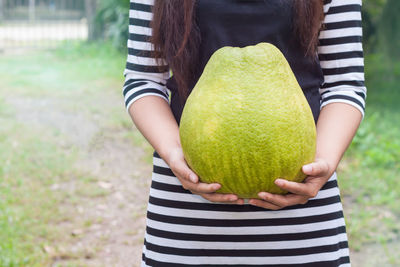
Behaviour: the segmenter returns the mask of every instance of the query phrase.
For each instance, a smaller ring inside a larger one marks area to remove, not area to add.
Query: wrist
[[[337,168],[338,163],[336,160],[330,159],[327,157],[320,156],[316,156],[315,161],[316,162],[323,162],[323,164],[325,164],[327,169],[326,174],[326,176],[330,177],[333,175]]]
[[[177,152],[182,151],[181,145],[180,142],[173,142],[175,143],[171,143],[164,145],[166,146],[159,146],[161,147],[157,151],[161,158],[165,161],[168,166],[171,166],[171,162],[175,160],[176,158]]]

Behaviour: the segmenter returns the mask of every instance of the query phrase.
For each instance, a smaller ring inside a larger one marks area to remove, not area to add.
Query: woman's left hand
[[[279,187],[289,192],[289,193],[285,195],[273,194],[265,192],[261,192],[257,195],[262,199],[249,199],[249,204],[272,210],[278,210],[288,206],[307,203],[309,199],[315,197],[323,186],[330,178],[334,171],[330,167],[327,161],[320,159],[316,159],[315,162],[303,166],[302,169],[307,176],[304,182],[300,183],[288,181],[283,179],[276,179],[275,184]]]

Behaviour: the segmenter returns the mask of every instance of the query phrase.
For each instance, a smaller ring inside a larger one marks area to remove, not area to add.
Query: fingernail
[[[276,185],[279,186],[283,186],[284,185],[284,181],[281,179],[276,179],[275,182]]]
[[[265,199],[269,197],[269,194],[265,192],[260,192],[258,195],[260,198]]]
[[[232,196],[228,199],[230,199],[230,201],[234,201],[238,200],[238,197],[236,196]]]
[[[220,189],[221,185],[219,184],[215,184],[213,187],[214,190],[216,190]]]
[[[256,205],[255,204],[253,200],[249,200],[248,203],[248,204],[252,205]]]
[[[310,165],[304,165],[303,168],[303,172],[311,172],[312,170],[312,166]]]
[[[194,174],[190,174],[189,177],[189,178],[193,183],[197,183],[197,179],[195,175]]]

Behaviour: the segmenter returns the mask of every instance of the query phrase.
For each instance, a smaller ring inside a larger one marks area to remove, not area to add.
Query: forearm
[[[139,130],[158,153],[166,162],[176,177],[182,184],[183,188],[201,196],[206,199],[213,202],[223,202],[231,204],[243,204],[243,200],[232,194],[221,194],[215,192],[222,186],[215,183],[208,184],[200,182],[198,177],[189,167],[185,161],[181,147],[179,135],[179,128],[168,104],[164,99],[156,96],[146,96],[139,99],[132,104],[129,109],[130,116]]]
[[[362,119],[362,116],[359,110],[352,106],[344,103],[332,103],[322,107],[317,124],[317,138],[316,159],[323,159],[329,164],[329,170],[331,174],[335,171],[344,153],[351,142],[357,130]]]
[[[129,109],[129,113],[134,123],[138,129],[157,152],[164,160],[168,160],[168,154],[173,148],[180,147],[179,129],[168,103],[162,98],[155,96],[146,96],[134,102]]]

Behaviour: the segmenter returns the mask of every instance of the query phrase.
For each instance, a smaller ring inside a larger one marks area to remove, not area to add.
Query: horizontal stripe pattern
[[[321,267],[332,266],[349,267],[351,266],[349,262],[349,257],[342,257],[338,259],[330,261],[324,261],[312,262],[301,264],[270,264],[266,263],[261,266],[268,267]],[[185,267],[192,266],[211,267],[228,266],[225,264],[200,264],[202,265],[194,264],[182,264],[162,262],[147,258],[143,254],[143,260],[147,262],[147,263],[152,265],[148,265],[143,262],[142,267],[152,266],[169,267]],[[249,262],[244,265],[242,264],[228,265],[234,267],[253,266],[257,266],[257,264],[253,264]]]
[[[363,115],[365,110],[366,88],[364,82],[364,65],[362,43],[361,12],[361,0],[333,0],[325,2],[324,9],[325,13],[324,29],[320,31],[318,53],[324,77],[324,82],[321,87],[321,108],[330,103],[341,102],[355,106]],[[129,14],[130,18],[129,25],[128,55],[126,67],[124,73],[127,81],[136,78],[144,78],[148,80],[147,84],[137,87],[123,88],[126,109],[135,101],[147,95],[155,95],[169,101],[169,91],[165,87],[166,81],[170,76],[167,63],[163,60],[159,62],[152,57],[153,48],[149,40],[151,33],[150,22],[152,18],[151,10],[154,0],[131,0]],[[154,86],[154,77],[161,85]],[[143,87],[148,87],[148,90],[143,90]],[[345,83],[349,86],[341,86]]]
[[[221,227],[217,227],[203,226],[199,225],[195,227],[192,225],[178,224],[167,222],[158,221],[156,217],[154,221],[152,218],[147,218],[147,225],[153,228],[162,229],[167,231],[179,233],[196,234],[203,234],[205,233],[213,235],[230,235],[234,233],[246,233],[246,235],[273,234],[288,234],[293,233],[314,231],[328,229],[335,227],[345,226],[345,222],[343,218],[335,219],[330,220],[329,223],[323,221],[305,224],[293,225],[282,225],[262,226],[258,226],[248,225],[250,226]]]
[[[155,0],[130,0],[129,23],[129,38],[127,42],[128,52],[126,66],[124,71],[125,83],[122,90],[127,111],[133,103],[139,99],[146,96],[157,96],[162,98],[169,103],[169,92],[166,87],[166,81],[170,76],[169,70],[168,66],[164,60],[157,61],[152,55],[154,48],[150,41],[152,31],[150,27],[150,23],[152,19],[152,7]]]
[[[313,254],[330,252],[334,252],[343,248],[347,248],[348,245],[346,240],[337,243],[338,238],[334,238],[334,243],[330,244],[325,241],[320,245],[313,243],[314,240],[309,243],[307,247],[299,247],[289,248],[279,244],[275,244],[272,247],[270,242],[267,243],[270,248],[268,249],[262,246],[262,242],[257,244],[258,247],[263,247],[263,249],[249,249],[254,246],[254,244],[250,244],[246,247],[237,246],[236,248],[225,248],[223,242],[219,247],[217,243],[211,244],[219,249],[211,249],[209,245],[201,249],[201,245],[186,242],[186,247],[176,247],[168,243],[169,240],[161,240],[152,239],[160,244],[168,244],[168,247],[151,243],[147,238],[145,241],[146,248],[159,253],[164,253],[172,255],[189,256],[195,256],[199,257],[203,256],[214,257],[212,256],[227,257],[234,257],[238,255],[238,251],[240,248],[240,257],[291,257],[295,256]],[[194,245],[194,246],[199,248],[194,249],[186,248]],[[183,242],[176,242],[181,246]],[[303,241],[302,246],[306,245]],[[285,241],[280,243],[282,243],[286,245]]]
[[[328,104],[340,102],[355,106],[364,116],[366,93],[366,88],[364,82],[364,66],[362,42],[361,13],[361,0],[333,0],[324,5],[325,17],[323,30],[320,32],[318,52],[320,63],[324,76],[324,82],[321,87],[321,108]]]
[[[213,203],[206,200],[183,189],[179,181],[162,158],[155,152],[153,159],[153,172],[147,216],[147,224],[143,257],[143,266],[296,266],[349,266],[349,260],[347,238],[337,182],[335,173],[329,180],[316,197],[312,199],[305,205],[274,211],[270,211],[249,205],[232,205]]]
[[[173,224],[177,224],[212,227],[253,227],[251,226],[257,227],[266,225],[271,226],[296,225],[303,224],[309,224],[317,222],[323,222],[329,220],[336,220],[343,217],[342,210],[318,215],[307,214],[307,216],[300,217],[278,218],[256,219],[233,219],[227,216],[227,218],[214,218],[210,219],[203,217],[214,215],[210,212],[198,212],[195,217],[189,217],[194,215],[184,209],[180,210],[175,208],[175,215],[179,212],[179,216],[166,215],[159,213],[155,213],[148,210],[147,217],[152,220],[161,222],[165,222]],[[234,217],[239,213],[241,212],[233,213]],[[265,214],[261,214],[261,216],[265,217]],[[324,207],[328,209],[330,207],[326,206]],[[203,215],[201,217],[197,214]],[[150,209],[154,209],[152,206]],[[307,210],[306,212],[311,212]]]
[[[225,220],[238,217],[240,215],[239,219],[245,219],[250,217],[254,219],[259,218],[264,218],[263,214],[264,210],[253,210],[234,205],[219,204],[219,205],[214,204],[202,203],[185,202],[174,200],[167,200],[162,198],[150,197],[148,210],[155,213],[167,215],[176,213],[176,209],[181,209],[181,213],[187,217],[196,218],[202,218],[204,211],[208,211],[208,214],[212,215],[213,218]],[[311,200],[306,209],[308,215],[312,214],[316,215],[325,213],[328,211],[341,211],[340,199],[337,195],[333,197],[324,199],[319,199]],[[292,217],[297,218],[304,216],[303,209],[300,207],[296,209],[286,209],[279,212],[270,212],[271,217],[288,218]],[[324,208],[321,208],[322,204]]]
[[[340,266],[341,263],[349,263],[348,254],[348,248],[341,248],[343,249],[338,249],[332,252],[324,252],[312,254],[312,256],[308,255],[290,256],[282,256],[278,257],[270,256],[250,256],[246,257],[236,256],[228,256],[224,257],[220,256],[183,256],[156,252],[148,249],[145,256],[148,259],[159,259],[159,261],[146,260],[150,266],[229,266],[286,266],[284,264],[291,267],[298,266],[319,266],[323,267],[332,266]],[[172,265],[151,265],[156,262],[169,262],[174,264]],[[226,265],[227,261],[236,263],[236,265]],[[212,265],[208,264],[212,261]],[[196,263],[194,264],[188,264],[190,263]]]
[[[152,228],[148,226],[146,230],[147,235],[173,240],[190,241],[215,242],[228,242],[232,243],[255,242],[276,242],[284,240],[289,241],[301,241],[313,239],[317,239],[324,238],[337,235],[342,235],[347,233],[344,226],[334,228],[330,229],[316,230],[306,232],[286,233],[275,233],[251,235],[246,234],[244,239],[243,234],[216,234],[205,233],[203,234],[183,233],[179,233],[173,232]]]
[[[155,153],[153,159],[153,169],[147,215],[147,221],[142,266],[273,266],[277,267],[292,266],[322,267],[335,266],[350,266],[348,243],[339,192],[335,173],[314,199],[310,199],[305,205],[297,205],[276,211],[268,210],[246,204],[241,206],[210,202],[184,189],[167,164]],[[364,79],[361,20],[361,0],[326,0],[324,5],[325,17],[325,28],[320,32],[318,52],[320,63],[324,76],[324,82],[321,87],[321,107],[330,103],[341,102],[356,106],[363,114],[365,105],[366,89],[364,85]],[[169,92],[166,87],[166,81],[170,76],[168,65],[164,60],[154,60],[152,52],[154,48],[149,41],[152,33],[151,25],[153,0],[130,0],[128,52],[123,90],[125,103],[127,110],[137,100],[147,95],[158,96],[169,102]]]
[[[248,237],[244,237],[245,241],[239,242],[227,242],[224,240],[223,242],[213,241],[208,242],[200,241],[188,241],[178,240],[174,238],[161,238],[147,233],[146,238],[147,244],[169,244],[169,246],[174,248],[185,249],[189,247],[196,248],[192,253],[195,253],[200,256],[197,250],[203,250],[203,253],[209,253],[210,247],[217,247],[220,253],[222,250],[233,251],[237,254],[237,250],[246,250],[247,256],[258,253],[265,256],[269,255],[274,256],[289,256],[297,254],[298,255],[306,254],[307,250],[314,253],[319,250],[324,249],[328,251],[334,251],[338,246],[338,241],[339,239],[339,244],[342,243],[343,247],[347,246],[347,236],[345,233],[334,236],[306,239],[290,241],[267,241],[261,242],[247,241]],[[261,247],[264,249],[248,251],[255,247]],[[176,251],[177,256],[181,253],[187,255],[184,250],[182,252]],[[278,250],[282,251],[282,254],[276,251]],[[216,251],[210,253],[211,254],[216,254]],[[146,249],[151,249],[148,245]]]
[[[153,174],[153,181],[152,186],[150,190],[157,194],[158,198],[164,200],[177,201],[181,201],[193,203],[202,203],[214,205],[215,206],[210,207],[206,205],[202,205],[195,208],[202,208],[203,210],[212,209],[217,209],[221,211],[255,211],[264,210],[259,208],[248,206],[247,210],[245,210],[242,208],[238,209],[236,205],[232,206],[226,205],[219,205],[218,203],[208,202],[204,202],[204,199],[195,194],[191,194],[188,190],[182,189],[181,185],[172,185],[168,183],[172,181],[159,182],[155,182],[155,180],[162,180],[165,176]],[[336,181],[331,181],[326,184],[324,188],[320,190],[316,198],[310,199],[307,205],[315,207],[321,204],[332,204],[336,202],[338,193],[337,185]],[[287,210],[293,209],[297,209],[300,207],[298,206],[284,208]],[[326,187],[327,186],[334,186],[334,188],[330,189]],[[162,201],[160,200],[154,199],[154,201]]]

